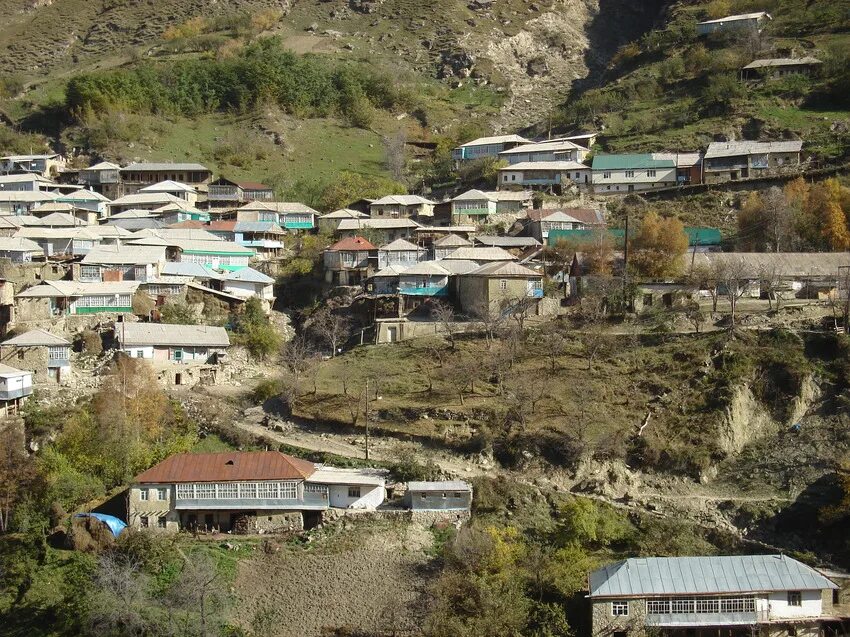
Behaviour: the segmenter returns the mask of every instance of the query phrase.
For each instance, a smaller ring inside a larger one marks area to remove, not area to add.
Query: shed
[[[454,480],[452,481],[416,481],[408,483],[405,498],[405,503],[411,510],[440,511],[469,511],[472,503],[472,485],[464,481]]]

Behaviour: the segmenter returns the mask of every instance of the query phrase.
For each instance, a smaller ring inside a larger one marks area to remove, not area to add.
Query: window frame
[[[357,486],[350,485],[348,488],[348,498],[358,498],[362,497],[361,492],[361,487]]]
[[[789,607],[802,607],[802,591],[787,591],[787,603]]]
[[[629,617],[629,604],[628,600],[623,601],[621,600],[615,600],[611,602],[611,615],[614,617]]]

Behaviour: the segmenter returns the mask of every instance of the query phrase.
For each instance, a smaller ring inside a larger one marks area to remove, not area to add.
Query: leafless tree
[[[494,339],[495,334],[500,330],[504,323],[504,316],[499,312],[494,312],[488,303],[482,302],[475,305],[470,313],[470,317],[474,319],[480,326],[485,335],[487,349],[490,349]]]
[[[533,311],[537,304],[537,299],[531,297],[523,296],[505,299],[501,302],[502,314],[515,322],[518,329],[524,333],[526,320],[531,316]]]
[[[395,181],[403,182],[406,170],[406,148],[407,138],[406,131],[402,125],[393,134],[383,138],[384,148],[385,146],[387,167],[390,174]]]
[[[569,341],[561,330],[557,323],[552,322],[548,324],[542,329],[534,335],[534,344],[540,355],[548,359],[552,372],[556,372],[559,359],[568,351],[569,345]]]
[[[142,573],[138,562],[119,553],[109,552],[100,556],[95,575],[95,588],[89,618],[96,632],[134,636],[148,634],[152,622],[148,614],[152,601],[147,593],[148,585],[147,576]]]
[[[315,363],[316,353],[309,341],[304,335],[298,335],[285,344],[282,350],[281,360],[283,365],[283,384],[286,392],[282,397],[287,402],[293,410],[300,394],[301,384],[303,377]]]
[[[320,340],[331,348],[331,356],[335,357],[340,346],[345,343],[351,333],[351,321],[347,318],[336,313],[333,309],[326,305],[313,316],[310,326],[310,331],[316,335]]]
[[[199,637],[207,637],[220,634],[221,622],[221,615],[226,599],[226,593],[220,576],[212,559],[205,555],[194,555],[184,562],[183,568],[176,582],[169,592],[172,602],[176,606],[191,612],[197,619],[197,628]]]
[[[759,281],[766,296],[769,304],[769,309],[773,309],[773,302],[776,301],[776,310],[780,309],[782,297],[781,292],[783,288],[781,273],[775,265],[762,267],[759,271]]]
[[[792,228],[794,212],[782,190],[778,187],[774,186],[762,194],[761,198],[763,203],[765,215],[768,225],[766,229],[770,234],[772,247],[775,252],[787,251],[793,232]]]
[[[850,333],[850,267],[840,267],[836,291],[830,295],[830,302],[836,327],[840,315],[842,322],[842,331],[846,334]]]
[[[592,371],[595,360],[604,353],[609,343],[609,338],[604,332],[601,324],[593,323],[588,326],[581,334],[579,339],[587,362],[587,371]]]
[[[439,323],[441,326],[445,337],[449,343],[451,351],[455,351],[456,347],[456,335],[458,328],[456,321],[457,317],[453,308],[450,304],[438,301],[433,306],[431,312],[431,317],[433,321]]]
[[[750,291],[752,274],[743,259],[732,259],[716,262],[711,268],[713,280],[721,286],[723,294],[730,304],[730,329],[734,329],[736,321],[736,313],[739,300]]]

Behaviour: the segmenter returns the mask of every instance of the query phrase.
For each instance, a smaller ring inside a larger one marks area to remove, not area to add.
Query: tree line
[[[141,62],[127,69],[79,74],[69,81],[66,90],[65,107],[69,115],[81,120],[91,113],[102,113],[117,109],[143,113],[191,116],[226,110],[246,111],[265,103],[274,103],[290,113],[301,116],[343,115],[355,126],[369,127],[373,110],[407,106],[408,95],[398,89],[391,78],[363,66],[334,64],[313,56],[300,56],[283,49],[278,38],[266,38],[255,41],[230,58],[221,60],[205,59],[182,60],[164,64]]]

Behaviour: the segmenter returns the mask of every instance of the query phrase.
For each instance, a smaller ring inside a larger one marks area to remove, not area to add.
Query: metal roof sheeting
[[[590,592],[589,597],[622,597],[691,594],[718,594],[747,593],[788,590],[818,590],[838,588],[835,584],[812,568],[784,555],[752,555],[748,556],[661,557],[633,558],[611,564],[593,572],[589,576]]]
[[[622,170],[641,169],[664,168],[675,168],[676,162],[670,158],[659,158],[652,154],[647,153],[645,154],[623,154],[597,155],[593,157],[592,164],[593,170]]]
[[[795,66],[808,65],[817,65],[822,64],[822,61],[813,57],[806,57],[802,58],[786,58],[764,59],[758,59],[743,67],[745,69],[755,69],[773,67]]]
[[[146,345],[169,346],[197,346],[226,347],[231,344],[227,332],[223,327],[202,325],[157,324],[151,323],[133,323],[127,322],[116,328],[116,338],[122,345],[139,346]]]
[[[704,159],[740,156],[761,153],[799,153],[802,148],[803,142],[799,140],[792,140],[790,141],[762,142],[752,141],[714,142],[709,145]]]
[[[30,347],[33,346],[71,346],[70,341],[42,329],[36,328],[7,340],[0,344],[0,346]]]
[[[524,143],[522,144],[532,143],[531,141],[518,135],[505,135],[501,136],[482,137],[460,145],[458,148],[472,147],[485,145],[509,143]]]
[[[309,477],[315,473],[316,467],[313,463],[274,451],[260,451],[256,452],[233,452],[200,454],[184,453],[171,456],[165,460],[137,476],[134,482],[143,483],[227,482],[232,481],[277,480],[302,480]]]
[[[471,485],[464,481],[412,481],[407,484],[407,490],[410,492],[426,492],[459,491],[472,491]]]
[[[751,13],[732,15],[720,18],[703,21],[698,23],[701,25],[716,24],[728,22],[732,22],[746,20],[750,20],[766,18],[772,20],[772,16],[766,12],[755,12]]]

